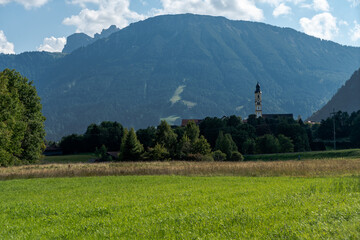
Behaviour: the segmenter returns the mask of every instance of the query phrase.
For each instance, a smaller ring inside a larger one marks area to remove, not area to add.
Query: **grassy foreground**
[[[302,178],[280,177],[255,178],[243,177],[196,177],[174,176],[121,176],[116,177],[60,178],[0,181],[0,239],[100,239],[104,238],[117,239],[334,239],[360,239],[360,182],[358,177],[330,178]]]

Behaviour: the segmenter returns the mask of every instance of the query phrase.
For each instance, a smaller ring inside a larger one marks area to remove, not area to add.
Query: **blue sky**
[[[20,53],[26,51],[61,51],[66,41],[66,37],[76,32],[83,32],[91,36],[96,33],[114,24],[121,28],[126,27],[129,23],[134,22],[158,15],[165,14],[191,13],[222,16],[235,20],[245,20],[262,22],[283,27],[290,27],[316,37],[337,42],[344,45],[360,46],[360,0],[0,0],[0,53]]]

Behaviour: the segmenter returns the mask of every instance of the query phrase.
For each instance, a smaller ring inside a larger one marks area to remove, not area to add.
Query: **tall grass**
[[[345,158],[360,158],[360,149],[347,149],[345,150],[320,151],[308,152],[286,153],[267,154],[255,155],[246,155],[245,157],[245,161],[265,161],[298,160],[326,159]]]
[[[355,159],[347,158],[345,159],[329,159],[317,160],[295,161],[277,161],[265,162],[261,161],[247,162],[184,162],[180,161],[162,162],[122,162],[100,163],[51,164],[19,166],[6,168],[0,168],[0,179],[4,180],[22,178],[64,177],[91,176],[139,175],[172,175],[195,176],[261,176],[265,177],[276,176],[304,176],[308,177],[321,176],[359,175],[360,171],[360,159]]]

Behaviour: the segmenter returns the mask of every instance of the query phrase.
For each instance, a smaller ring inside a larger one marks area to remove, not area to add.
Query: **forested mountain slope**
[[[181,118],[202,118],[208,116],[238,115],[245,117],[254,112],[254,93],[256,82],[260,82],[263,93],[263,113],[292,113],[306,118],[328,101],[351,73],[360,66],[360,48],[342,46],[333,42],[318,39],[288,28],[280,28],[261,23],[241,21],[232,21],[225,18],[186,14],[159,16],[132,24],[125,28],[61,58],[47,68],[36,80],[38,89],[44,108],[44,114],[47,118],[46,127],[48,139],[57,139],[61,136],[75,132],[83,132],[90,123],[98,123],[104,120],[118,121],[127,127],[143,128],[152,125],[157,125],[162,118],[168,119],[172,123],[179,124]]]
[[[331,99],[328,103],[310,117],[309,120],[315,121],[319,121],[327,119],[334,110],[337,112],[339,111],[351,113],[360,110],[360,69],[354,73],[351,77],[338,91]]]

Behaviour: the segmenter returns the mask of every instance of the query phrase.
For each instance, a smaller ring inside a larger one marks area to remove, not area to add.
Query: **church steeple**
[[[257,118],[260,117],[262,117],[262,106],[261,101],[262,101],[261,97],[262,93],[260,89],[260,85],[258,81],[257,83],[255,93],[255,114]]]
[[[260,87],[260,85],[258,81],[257,83],[255,93],[260,93],[261,92]]]

